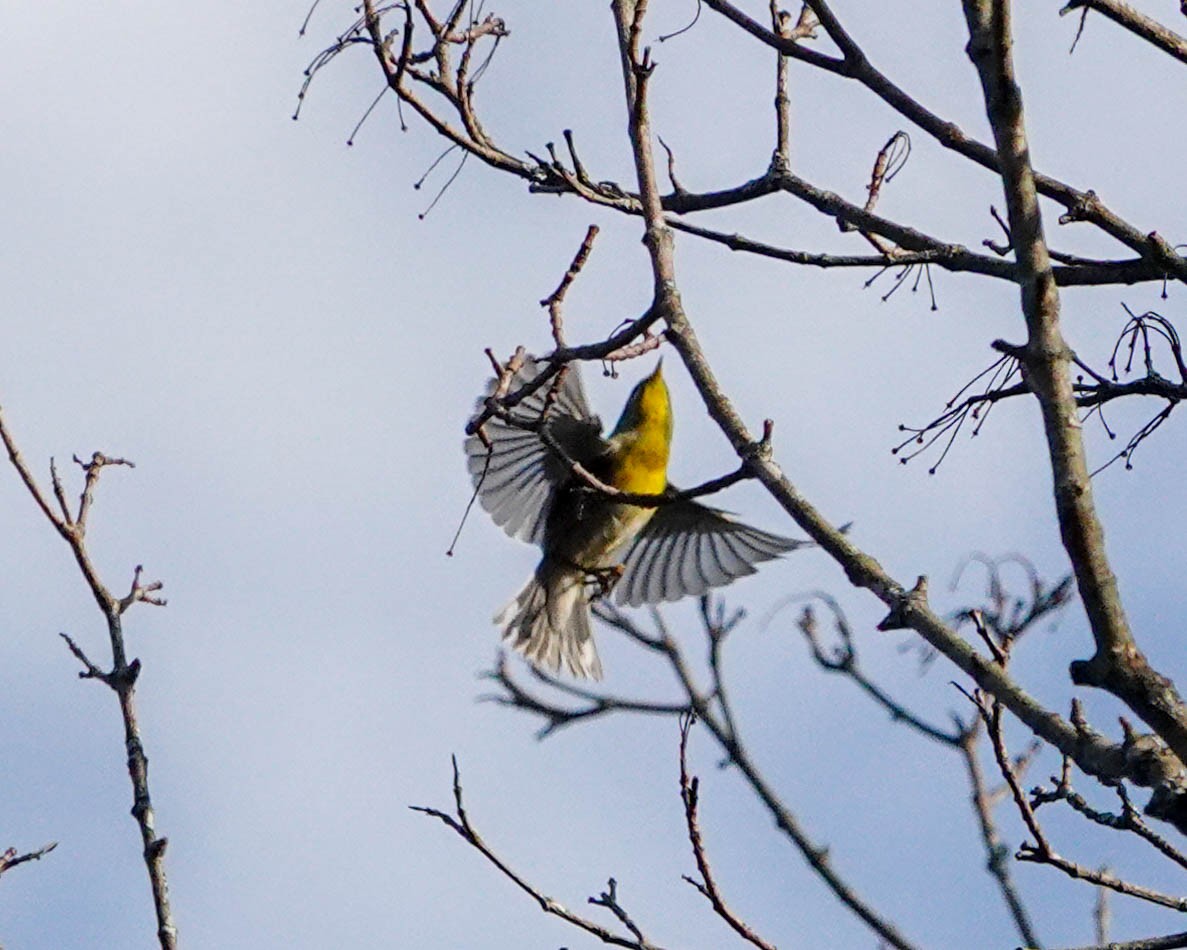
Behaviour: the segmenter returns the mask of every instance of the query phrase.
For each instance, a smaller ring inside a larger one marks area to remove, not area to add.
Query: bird
[[[589,408],[576,364],[568,363],[559,380],[542,385],[512,408],[510,421],[495,415],[483,425],[490,446],[476,433],[465,440],[466,463],[480,504],[509,536],[541,546],[543,557],[523,588],[493,619],[507,642],[537,668],[599,681],[603,674],[591,627],[591,600],[612,594],[617,605],[637,607],[699,595],[756,571],[756,565],[808,544],[749,526],[724,511],[681,497],[667,479],[673,428],[670,394],[662,372],[662,357],[651,374],[635,385],[611,434],[604,436],[601,420]],[[633,494],[669,496],[654,507],[622,502],[597,489],[574,470],[573,461],[614,489]],[[549,364],[528,355],[503,391],[513,392],[538,378]],[[481,413],[498,382],[492,379],[475,410]]]

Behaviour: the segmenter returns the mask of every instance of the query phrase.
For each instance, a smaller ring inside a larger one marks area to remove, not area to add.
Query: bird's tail
[[[594,642],[585,590],[585,575],[581,571],[544,561],[520,592],[493,620],[503,631],[503,638],[535,665],[557,672],[563,667],[575,677],[601,680],[602,670]]]

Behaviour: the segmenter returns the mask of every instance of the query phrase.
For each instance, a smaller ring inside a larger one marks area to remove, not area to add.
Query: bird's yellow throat
[[[624,491],[640,494],[660,494],[667,488],[667,473],[673,425],[669,392],[662,375],[661,365],[636,386],[629,398],[613,434],[611,485]]]

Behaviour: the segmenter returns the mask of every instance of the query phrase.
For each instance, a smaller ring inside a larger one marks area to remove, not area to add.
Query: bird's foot
[[[610,593],[624,574],[624,568],[620,563],[609,567],[602,568],[586,569],[586,581],[597,586],[590,599],[592,602],[604,597]]]

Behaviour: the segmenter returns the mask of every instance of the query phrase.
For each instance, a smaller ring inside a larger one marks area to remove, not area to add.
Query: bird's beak
[[[662,378],[662,367],[663,359],[662,355],[659,359],[653,372],[649,378],[652,379]]]

